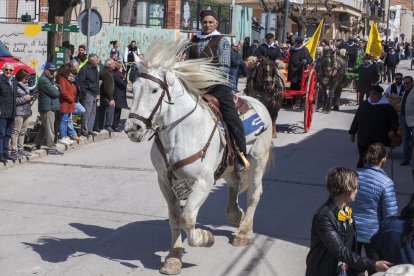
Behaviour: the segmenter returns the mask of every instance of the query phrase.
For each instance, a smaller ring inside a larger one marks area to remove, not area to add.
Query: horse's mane
[[[172,43],[168,43],[164,40],[160,40],[149,47],[142,61],[138,63],[139,71],[142,72],[147,72],[152,69],[161,69],[172,72],[175,76],[191,95],[197,96],[205,92],[208,87],[219,84],[228,84],[227,76],[223,76],[218,70],[216,65],[212,63],[212,59],[197,59],[185,60],[185,59],[189,52],[189,43],[185,40],[179,40]]]

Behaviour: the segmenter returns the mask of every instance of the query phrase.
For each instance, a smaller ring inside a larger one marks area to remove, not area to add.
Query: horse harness
[[[187,165],[191,164],[201,158],[202,160],[205,156],[215,132],[218,126],[219,120],[215,119],[215,123],[212,131],[204,147],[194,154],[183,159],[171,165],[168,160],[165,149],[158,135],[159,129],[154,129],[152,120],[155,114],[159,109],[161,105],[164,98],[165,94],[167,94],[169,104],[173,104],[171,101],[171,97],[168,85],[164,75],[164,81],[151,75],[146,73],[140,73],[140,77],[153,81],[159,84],[163,90],[163,91],[158,101],[153,110],[148,118],[144,118],[144,117],[134,113],[129,113],[129,118],[137,119],[141,121],[145,124],[147,128],[155,131],[155,143],[162,156],[168,171],[168,178],[171,185],[172,179],[179,180],[175,172],[177,170]],[[215,176],[217,172],[216,170]]]

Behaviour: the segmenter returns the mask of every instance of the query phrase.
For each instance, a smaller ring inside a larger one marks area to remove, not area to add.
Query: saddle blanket
[[[257,137],[267,128],[265,124],[256,111],[251,105],[252,104],[248,103],[249,107],[249,110],[245,113],[241,115],[240,116],[241,121],[242,120],[245,132],[246,140],[246,144],[248,144],[256,140]],[[225,136],[225,131],[223,126],[221,122],[220,122],[218,127],[219,127],[222,138],[226,137]],[[225,139],[221,139],[224,140],[225,142]]]

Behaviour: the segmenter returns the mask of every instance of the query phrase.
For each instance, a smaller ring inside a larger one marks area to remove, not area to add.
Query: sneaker
[[[79,138],[76,134],[75,136],[69,138],[72,140],[77,142],[80,141],[80,136]]]
[[[65,155],[63,154],[65,153],[61,152],[55,148],[53,149],[49,149],[48,151],[48,155],[61,156]]]
[[[70,144],[68,145],[71,145],[75,143],[76,142],[72,141],[69,137],[65,137],[61,140],[64,140]]]
[[[65,138],[63,138],[57,141],[60,143],[66,145],[71,145],[70,141],[69,143]]]

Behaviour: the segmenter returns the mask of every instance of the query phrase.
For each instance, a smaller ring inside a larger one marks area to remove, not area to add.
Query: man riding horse
[[[274,34],[272,33],[268,33],[265,38],[266,38],[266,42],[261,45],[260,45],[258,49],[259,55],[267,58],[273,61],[282,57],[282,53],[280,49],[276,44],[275,46],[274,38]]]
[[[212,62],[217,65],[218,70],[221,74],[228,75],[230,66],[231,49],[229,41],[217,31],[218,23],[218,15],[212,10],[204,10],[200,12],[202,31],[197,32],[191,39],[192,44],[188,52],[188,59],[208,58],[212,58]],[[233,100],[233,94],[230,87],[225,85],[214,85],[208,93],[216,97],[220,104],[220,110],[231,135],[235,141],[240,153],[246,156],[246,141],[244,129],[242,121],[240,119]],[[235,165],[236,171],[240,172],[244,170],[246,165],[239,157]]]

